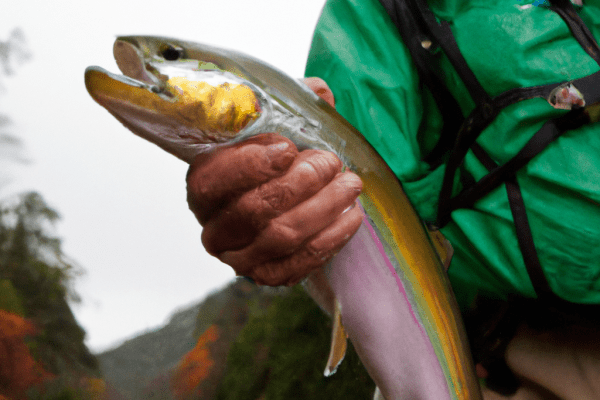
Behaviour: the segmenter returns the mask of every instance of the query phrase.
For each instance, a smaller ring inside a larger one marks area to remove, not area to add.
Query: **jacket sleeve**
[[[338,0],[327,2],[315,31],[305,75],[323,78],[330,85],[335,97],[337,110],[364,135],[384,159],[402,182],[407,194],[421,216],[427,220],[433,215],[439,190],[439,171],[428,171],[428,165],[421,161],[422,155],[438,140],[441,123],[439,113],[430,95],[422,90],[417,73],[407,48],[401,41],[395,27],[377,0]]]

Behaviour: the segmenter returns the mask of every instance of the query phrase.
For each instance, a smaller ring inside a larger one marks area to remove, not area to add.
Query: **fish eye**
[[[168,61],[175,61],[181,58],[183,54],[183,50],[181,48],[177,48],[171,45],[167,45],[161,50],[161,54],[164,59]]]

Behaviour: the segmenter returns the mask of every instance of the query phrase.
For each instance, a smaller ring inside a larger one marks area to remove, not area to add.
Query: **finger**
[[[207,222],[202,233],[202,241],[205,248],[212,254],[217,254],[227,250],[234,250],[250,244],[258,232],[266,226],[270,220],[289,210],[298,204],[314,195],[335,177],[341,170],[342,164],[338,157],[329,152],[314,150],[307,150],[300,153],[285,175],[267,182],[241,196]]]
[[[335,101],[334,96],[331,90],[327,84],[323,79],[316,77],[311,77],[307,78],[303,78],[303,82],[310,88],[320,97],[328,103],[333,107],[335,107]]]
[[[287,256],[298,250],[308,238],[316,234],[331,224],[348,208],[353,205],[362,187],[362,182],[358,176],[350,172],[338,174],[329,184],[312,197],[291,210],[270,221],[268,227],[264,229],[251,245],[237,251],[226,251],[218,257],[226,264],[242,266],[248,260],[253,260],[256,264],[276,258]]]
[[[205,223],[208,217],[230,199],[239,194],[284,173],[292,163],[298,152],[294,144],[288,139],[276,134],[261,134],[234,145],[215,150],[213,153],[198,156],[190,168],[187,178],[188,190],[188,204],[201,224]]]
[[[258,284],[273,286],[286,285],[290,286],[296,284],[314,270],[324,265],[343,248],[362,224],[364,216],[359,207],[355,207],[343,214],[331,225],[310,239],[300,250],[285,258],[264,263],[254,268],[250,275]]]

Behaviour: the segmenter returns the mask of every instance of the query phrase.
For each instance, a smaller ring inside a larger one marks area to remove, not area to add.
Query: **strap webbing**
[[[551,298],[555,297],[549,285],[538,258],[533,239],[521,191],[516,179],[516,177],[513,173],[505,178],[506,189],[517,236],[518,243],[522,254],[527,271],[535,291],[539,298]],[[493,161],[478,143],[473,145],[473,152],[478,159],[488,170],[491,174],[501,168],[497,163]]]
[[[515,226],[518,242],[529,277],[537,295],[549,311],[557,313],[565,321],[595,326],[600,323],[600,304],[587,304],[573,303],[557,296],[551,289],[543,270],[537,254],[521,191],[514,175],[505,181],[509,203]],[[499,167],[477,143],[473,146],[473,152],[480,162],[490,171]]]
[[[438,205],[438,226],[444,226],[450,219],[450,213],[457,208],[469,207],[502,183],[505,183],[520,249],[529,275],[538,297],[549,306],[575,313],[582,309],[585,313],[598,312],[599,306],[574,304],[560,298],[552,292],[541,266],[534,243],[521,191],[516,178],[516,172],[563,133],[590,122],[585,110],[580,108],[574,109],[559,117],[546,122],[542,127],[512,159],[499,167],[475,141],[504,107],[524,100],[539,97],[547,99],[556,88],[569,82],[525,88],[517,88],[506,91],[492,99],[485,91],[466,62],[460,51],[447,21],[439,21],[429,8],[426,0],[380,0],[397,27],[400,34],[409,49],[421,77],[433,95],[444,119],[444,127],[440,141],[430,155],[436,155],[430,159],[439,159],[452,146],[447,162]],[[442,49],[469,92],[476,106],[457,131],[451,132],[448,127],[457,125],[456,110],[461,110],[456,100],[445,86],[442,72],[434,69],[435,57],[421,45],[424,38],[428,38]],[[576,12],[569,0],[550,0],[552,8],[568,25],[574,36],[587,53],[600,65],[600,48],[589,30]],[[469,150],[473,151],[490,173],[454,198],[451,198],[455,175]],[[582,93],[587,105],[600,102],[600,72],[571,82]],[[452,113],[447,112],[449,106],[453,109]]]
[[[397,0],[379,0],[397,28],[399,33],[410,53],[420,78],[429,90],[433,97],[439,110],[442,115],[443,125],[439,141],[428,155],[424,155],[423,159],[434,168],[441,164],[441,158],[452,146],[464,118],[462,111],[457,101],[440,78],[434,68],[437,63],[435,57],[428,49],[423,46],[424,42],[428,40],[430,35],[423,26],[422,22],[417,21],[405,1]]]
[[[423,21],[429,30],[431,36],[439,45],[465,85],[475,103],[483,105],[485,110],[491,112],[491,99],[469,67],[460,50],[447,21],[438,21],[436,17],[428,6],[426,0],[407,0],[418,10]]]
[[[559,118],[547,121],[515,156],[503,165],[494,167],[490,172],[472,186],[463,190],[460,194],[449,200],[448,209],[450,212],[459,208],[467,208],[472,207],[475,202],[489,193],[501,184],[508,181],[513,178],[516,172],[542,151],[553,141],[568,130],[575,129],[589,122],[589,120],[583,109],[573,110]],[[472,146],[473,151],[475,151],[475,142]],[[477,149],[482,149],[478,145]]]
[[[600,48],[595,40],[593,35],[577,13],[573,5],[570,0],[550,0],[552,10],[556,12],[566,22],[575,38],[586,52],[600,65]]]

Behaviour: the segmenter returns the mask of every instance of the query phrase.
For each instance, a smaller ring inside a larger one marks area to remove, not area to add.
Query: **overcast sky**
[[[63,216],[56,229],[63,241],[63,250],[85,269],[86,274],[76,281],[75,287],[83,302],[73,307],[78,321],[87,330],[87,343],[93,351],[106,349],[139,332],[162,324],[175,309],[199,300],[234,277],[231,269],[208,256],[200,246],[200,228],[187,208],[184,181],[187,165],[130,133],[90,98],[84,87],[83,74],[87,65],[99,65],[117,73],[112,54],[114,36],[137,34],[169,36],[243,51],[271,63],[295,77],[302,76],[312,34],[324,0],[283,1],[279,0],[217,0],[125,1],[104,0],[100,2],[72,1],[22,0],[3,3],[0,9],[0,40],[6,40],[12,28],[19,27],[24,31],[33,58],[5,82],[5,91],[0,94],[0,111],[14,121],[10,132],[24,140],[24,153],[32,162],[27,165],[16,165],[3,172],[13,179],[0,188],[0,199],[25,190],[36,190]]]

